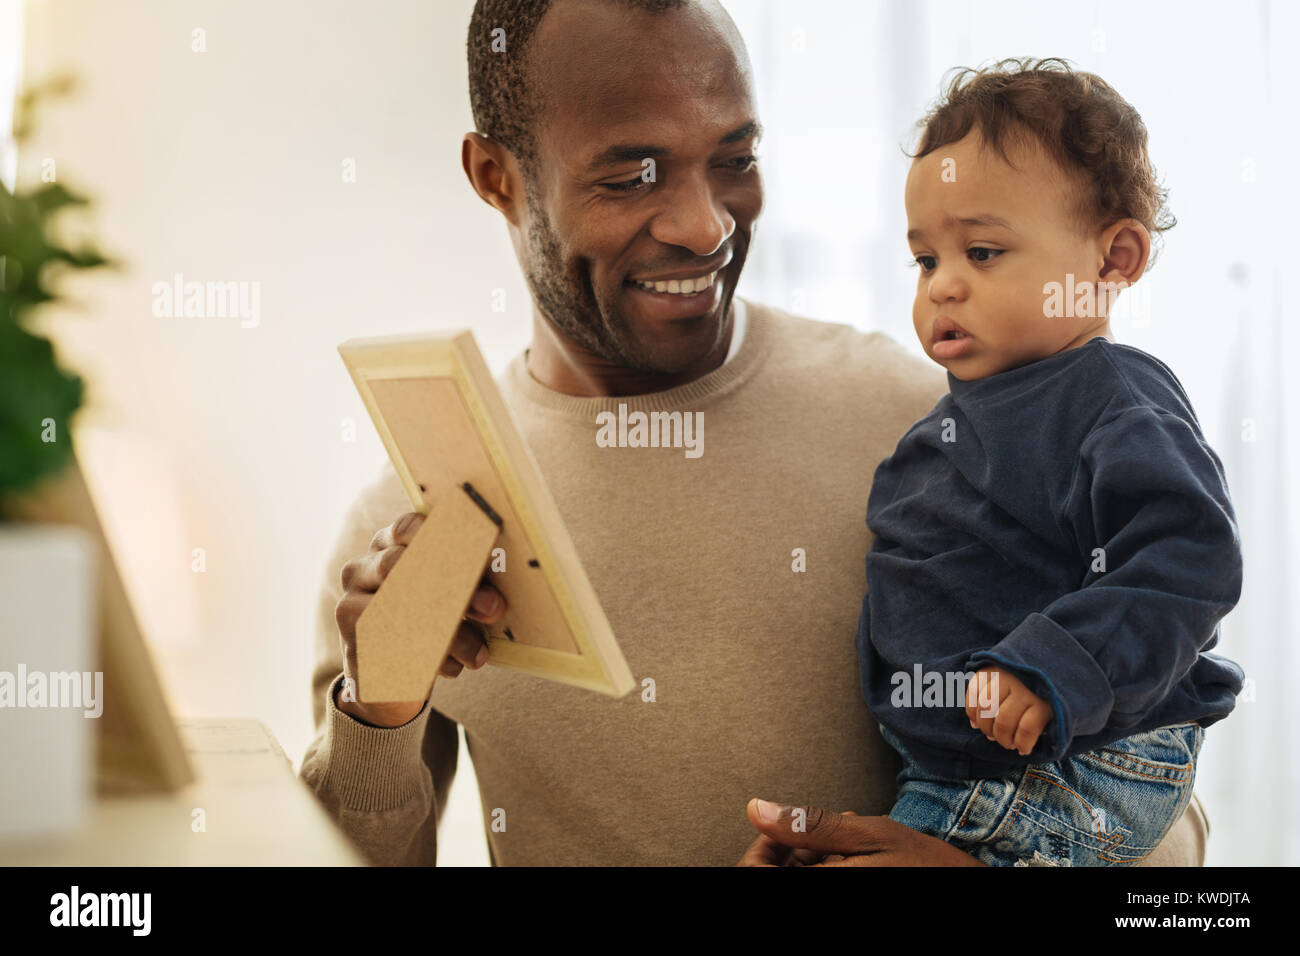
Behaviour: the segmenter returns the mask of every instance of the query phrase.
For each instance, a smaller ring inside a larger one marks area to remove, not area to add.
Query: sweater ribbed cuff
[[[1004,666],[1013,671],[1038,695],[1052,704],[1055,738],[1045,759],[1056,760],[1063,756],[1073,738],[1098,732],[1105,727],[1114,704],[1114,692],[1106,675],[1097,662],[1068,631],[1042,613],[1032,613],[992,648],[974,653],[967,664],[969,670],[992,664]],[[1036,753],[1047,741],[1040,740]]]
[[[326,711],[326,745],[328,749],[328,763],[322,785],[334,793],[345,808],[358,811],[382,811],[402,805],[420,791],[429,772],[422,759],[422,747],[430,712],[427,702],[419,714],[406,724],[393,728],[383,728],[366,725],[338,709],[335,703],[335,694],[344,675],[340,674],[327,690]]]

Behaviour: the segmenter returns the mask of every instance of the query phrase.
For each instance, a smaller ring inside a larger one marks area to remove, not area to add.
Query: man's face
[[[1097,281],[1102,263],[1097,238],[1079,227],[1074,215],[1077,189],[1040,146],[1007,147],[1015,169],[985,145],[977,130],[962,139],[912,162],[905,189],[909,245],[920,271],[913,315],[916,332],[928,355],[962,381],[977,379],[1041,359],[1066,348],[1093,329],[1102,330],[1106,322],[1094,316],[1046,317],[1046,283],[1065,284],[1070,273],[1076,286]]]
[[[537,131],[540,170],[529,199],[525,272],[538,306],[559,332],[585,349],[619,367],[672,374],[696,364],[722,344],[727,313],[763,203],[762,182],[753,157],[759,133],[749,82],[749,66],[739,39],[720,10],[697,6],[655,15],[590,0],[562,0],[546,14],[534,39],[532,70],[543,104]],[[681,282],[688,279],[701,290],[683,295]],[[674,286],[646,287],[657,280]]]

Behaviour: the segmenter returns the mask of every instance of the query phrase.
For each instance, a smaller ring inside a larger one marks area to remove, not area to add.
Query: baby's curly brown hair
[[[917,153],[907,155],[916,160],[961,139],[977,126],[985,142],[1010,164],[1005,145],[1030,136],[1066,171],[1083,182],[1077,214],[1082,229],[1102,228],[1122,218],[1135,218],[1147,228],[1153,239],[1151,262],[1155,260],[1157,237],[1177,223],[1167,207],[1168,190],[1159,184],[1147,153],[1147,130],[1138,112],[1099,76],[1075,70],[1062,58],[1009,58],[980,69],[957,68],[940,102],[917,124],[922,131]]]

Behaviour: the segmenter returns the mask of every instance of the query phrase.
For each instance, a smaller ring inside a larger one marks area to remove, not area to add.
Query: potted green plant
[[[82,379],[60,367],[51,341],[29,328],[35,308],[58,300],[57,284],[70,271],[106,266],[106,259],[93,249],[70,250],[58,240],[53,226],[58,215],[70,207],[84,206],[88,201],[59,182],[45,182],[30,190],[12,190],[0,182],[0,496],[28,490],[42,479],[56,475],[72,460],[69,423],[84,399]],[[31,115],[40,97],[47,91],[66,89],[66,85],[46,86],[18,99],[12,140],[19,146],[31,135]]]
[[[93,539],[80,529],[51,522],[17,520],[19,502],[41,499],[43,489],[76,466],[69,425],[83,400],[83,380],[60,365],[52,342],[32,328],[36,310],[63,298],[59,289],[70,273],[108,264],[94,249],[69,250],[57,237],[56,221],[68,208],[86,205],[85,197],[52,180],[27,189],[12,189],[0,182],[0,766],[5,768],[6,784],[0,788],[0,837],[28,839],[74,828],[88,803],[93,773],[92,707],[83,706],[94,693],[98,634],[97,555]],[[34,106],[41,96],[68,88],[63,80],[26,94],[16,105],[13,141],[20,145],[30,133]]]

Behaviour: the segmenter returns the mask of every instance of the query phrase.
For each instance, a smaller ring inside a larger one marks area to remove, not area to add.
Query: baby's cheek
[[[929,307],[923,296],[919,293],[914,302],[913,313],[913,326],[918,339],[924,347],[929,345],[931,321]]]
[[[1004,323],[1000,340],[1007,348],[1017,353],[1017,359],[1035,359],[1045,357],[1057,351],[1058,346],[1052,344],[1067,330],[1062,318],[1045,315],[1041,294],[1024,293],[1013,307],[1009,304],[1007,310],[1008,321]]]

